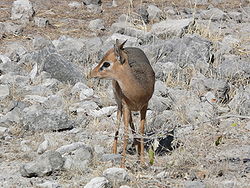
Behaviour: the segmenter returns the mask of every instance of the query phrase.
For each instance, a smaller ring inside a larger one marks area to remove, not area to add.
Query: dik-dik
[[[146,114],[148,103],[153,94],[154,90],[155,78],[155,74],[150,64],[148,59],[142,50],[138,48],[132,47],[123,47],[126,41],[121,44],[116,39],[116,43],[113,48],[108,51],[100,62],[90,73],[90,77],[112,79],[112,84],[116,102],[118,106],[117,117],[117,130],[115,133],[113,148],[113,153],[117,153],[117,146],[118,136],[121,118],[123,115],[124,129],[124,141],[121,164],[121,167],[125,167],[125,158],[128,141],[128,130],[129,124],[134,135],[136,133],[135,128],[133,124],[132,118],[131,111],[140,111],[140,125],[139,129],[140,135],[140,139],[136,138],[134,140],[134,144],[137,145],[137,149],[141,164],[144,165],[144,139],[143,141]]]

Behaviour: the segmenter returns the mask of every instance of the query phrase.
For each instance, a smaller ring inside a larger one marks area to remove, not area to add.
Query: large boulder
[[[22,122],[26,129],[31,130],[37,130],[54,131],[58,131],[62,130],[71,129],[75,126],[75,122],[72,120],[70,120],[68,116],[63,110],[59,109],[45,109],[40,106],[41,105],[35,105],[35,104],[29,107],[28,107],[23,110],[23,115]]]
[[[61,169],[62,168],[64,163],[64,159],[59,152],[52,151],[48,151],[39,157],[38,159],[26,164],[22,165],[20,169],[20,172],[22,176],[27,177],[40,177],[48,175],[52,174],[51,173]]]
[[[67,83],[68,82],[74,84],[80,81],[84,81],[83,76],[77,67],[66,60],[61,56],[58,54],[49,54],[44,61],[44,66],[43,64],[42,70],[47,72],[51,74],[52,77],[58,79],[59,81]]]
[[[196,35],[187,35],[182,38],[180,38],[164,41],[159,41],[159,43],[148,46],[144,46],[143,48],[148,57],[153,65],[159,63],[162,68],[156,68],[156,77],[160,78],[162,81],[166,81],[167,75],[171,73],[171,77],[175,79],[178,76],[179,81],[183,81],[188,82],[189,78],[188,77],[187,71],[194,70],[201,73],[206,74],[209,69],[210,62],[213,55],[212,51],[213,47],[212,46],[212,42],[208,41],[208,40]]]

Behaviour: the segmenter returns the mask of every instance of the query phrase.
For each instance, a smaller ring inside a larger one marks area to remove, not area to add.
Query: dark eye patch
[[[108,62],[104,62],[101,68],[100,69],[101,72],[102,70],[109,67],[110,65],[110,63]]]
[[[103,68],[104,67],[106,68],[110,66],[110,63],[108,62],[104,62],[103,64]]]

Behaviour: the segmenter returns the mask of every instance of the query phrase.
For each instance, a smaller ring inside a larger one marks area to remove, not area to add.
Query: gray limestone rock
[[[104,21],[101,19],[94,19],[96,20],[92,20],[89,22],[89,26],[88,27],[92,30],[94,31],[103,30],[105,29],[104,25]]]
[[[114,168],[110,168],[106,169],[103,173],[103,176],[107,178],[110,182],[112,182],[113,186],[114,185],[120,184],[119,185],[127,183],[129,180],[130,182],[130,178],[127,171],[123,168],[112,167]]]
[[[50,54],[45,58],[44,63],[42,70],[47,72],[51,74],[52,77],[58,79],[59,81],[67,83],[68,82],[74,84],[80,81],[84,81],[83,76],[82,74],[77,67],[73,64],[64,59],[63,57],[58,54]]]
[[[86,188],[110,188],[112,187],[109,181],[104,177],[96,177],[92,179],[91,178],[90,182],[89,182],[83,187]]]
[[[161,17],[162,12],[163,14],[162,10],[157,7],[158,6],[153,5],[149,5],[147,8],[148,15],[148,19],[151,21],[160,21]]]
[[[13,2],[13,5],[11,11],[11,19],[14,20],[19,20],[23,23],[25,23],[31,20],[35,13],[32,5],[30,1],[28,0],[17,0]]]
[[[20,171],[21,175],[25,177],[40,177],[48,175],[52,174],[51,173],[61,169],[62,168],[64,163],[64,159],[59,152],[52,151],[48,151],[42,155],[36,160],[29,163],[25,164],[21,166]]]
[[[193,23],[193,19],[183,19],[177,20],[167,19],[169,20],[165,20],[158,23],[153,24],[152,26],[151,33],[163,39],[170,38],[171,38],[174,36],[180,37],[184,35],[185,31],[190,27],[191,27],[194,22]]]
[[[2,100],[6,98],[8,95],[9,97],[10,91],[8,85],[0,85],[0,100]]]
[[[43,108],[39,105],[33,105],[29,107],[28,107],[23,110],[22,122],[26,130],[35,130],[54,131],[58,131],[62,130],[71,129],[75,126],[75,122],[74,121],[69,119],[68,115],[61,109],[45,109]]]

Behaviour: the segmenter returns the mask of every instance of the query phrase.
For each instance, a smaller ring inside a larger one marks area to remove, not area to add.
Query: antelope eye
[[[110,63],[108,62],[104,62],[103,64],[103,68],[104,67],[106,68],[110,66]]]

